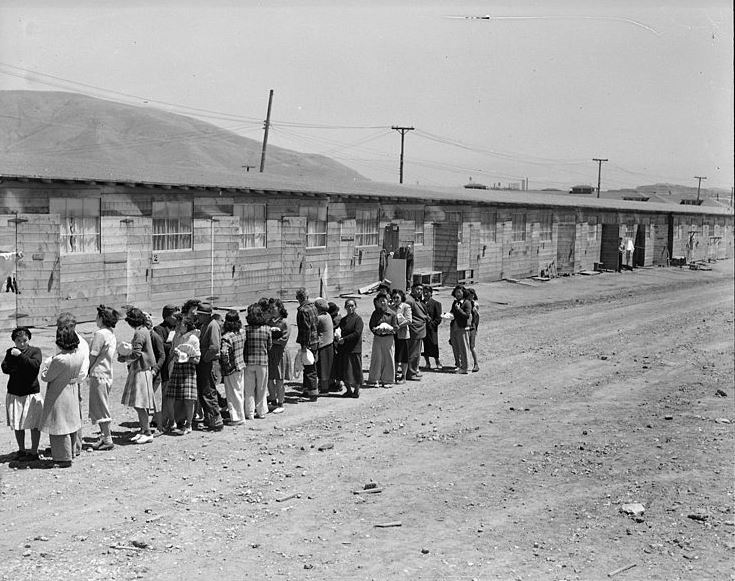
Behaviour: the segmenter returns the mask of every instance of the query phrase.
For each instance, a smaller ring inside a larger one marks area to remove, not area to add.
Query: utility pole
[[[597,198],[601,197],[600,196],[601,173],[601,166],[603,162],[606,162],[610,160],[606,159],[598,158],[593,158],[593,162],[594,161],[598,162],[598,175],[597,194]]]
[[[401,136],[401,143],[400,162],[399,183],[402,184],[403,182],[403,176],[404,154],[404,140],[405,134],[409,131],[414,130],[414,127],[392,126],[392,129],[400,132]]]
[[[266,119],[264,123],[264,136],[263,140],[261,160],[260,165],[260,173],[264,172],[266,153],[267,140],[268,138],[270,124],[272,101],[274,92],[272,88],[269,93],[269,97],[267,111],[267,115]]]
[[[697,199],[697,203],[701,202],[700,201],[700,196],[701,184],[702,180],[706,180],[707,178],[708,177],[700,176],[694,176],[695,179],[698,179]]]

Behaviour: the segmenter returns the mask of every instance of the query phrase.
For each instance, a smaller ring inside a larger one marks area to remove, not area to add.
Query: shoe
[[[149,435],[141,434],[141,437],[136,440],[135,443],[138,444],[147,444],[153,442],[154,439],[152,435]]]
[[[96,451],[104,451],[113,450],[114,446],[113,442],[105,442],[104,440],[100,440],[94,444],[91,448]]]
[[[39,456],[38,452],[34,452],[26,450],[20,451],[16,454],[15,459],[20,462],[31,462],[39,460]]]
[[[228,427],[233,427],[245,424],[244,420],[229,420],[225,422],[225,425],[230,426]]]
[[[383,386],[384,388],[389,389],[393,388],[393,384],[389,383],[384,383]]]
[[[286,410],[281,406],[277,406],[279,407],[274,408],[271,413],[276,414],[280,414],[284,412]]]
[[[343,399],[344,398],[351,398],[353,395],[353,391],[351,390],[349,390],[342,394]]]
[[[472,370],[472,372],[479,372],[479,366],[477,365],[475,365]]]
[[[352,398],[357,399],[360,397],[360,393],[359,390],[354,390],[351,395]]]
[[[307,398],[309,402],[315,402],[318,400],[318,396],[314,395],[312,396],[310,396]]]
[[[139,432],[137,433],[128,440],[132,442],[137,442],[143,435],[143,433],[141,432]]]
[[[417,375],[413,375],[406,378],[409,381],[419,381],[421,380],[421,376]]]

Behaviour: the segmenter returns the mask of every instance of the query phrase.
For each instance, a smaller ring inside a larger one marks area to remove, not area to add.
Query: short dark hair
[[[225,321],[223,327],[223,333],[234,332],[236,333],[240,331],[242,327],[242,323],[239,314],[238,310],[229,310],[225,316]]]
[[[281,318],[285,319],[288,315],[288,313],[280,298],[271,298],[270,301],[270,308],[275,310]]]
[[[128,310],[125,319],[128,324],[132,327],[137,327],[145,325],[146,321],[146,317],[142,310],[136,307],[132,307],[132,308]]]
[[[253,326],[261,326],[266,324],[266,318],[264,314],[263,310],[259,304],[252,304],[248,310],[246,318],[248,325]]]
[[[417,281],[413,283],[411,288],[421,288],[423,291],[424,286],[421,282]]]
[[[32,334],[29,328],[24,326],[20,326],[16,328],[11,332],[11,340],[14,341],[21,335],[25,335],[29,341],[32,337]]]
[[[429,291],[428,292],[433,294],[433,288],[429,285],[424,285],[423,287],[423,291],[425,292]]]
[[[111,329],[115,327],[120,317],[120,313],[111,307],[108,307],[102,304],[97,307],[97,314],[101,321],[104,326]]]
[[[391,292],[391,296],[398,294],[401,298],[402,303],[403,301],[404,303],[406,299],[405,292],[400,289],[396,288]]]
[[[202,301],[198,299],[188,299],[183,305],[181,309],[184,313],[188,312],[193,308],[198,308]]]
[[[79,345],[80,341],[75,329],[75,325],[64,325],[57,327],[55,343],[61,350],[70,351],[76,349]]]
[[[162,318],[165,319],[176,314],[180,309],[176,305],[168,304],[163,307],[162,312]]]
[[[387,294],[383,292],[379,292],[374,298],[373,300],[374,304],[377,304],[377,302],[383,299],[388,300],[388,296]]]
[[[307,290],[303,287],[299,287],[296,291],[295,295],[298,301],[304,300],[308,298],[308,294]]]

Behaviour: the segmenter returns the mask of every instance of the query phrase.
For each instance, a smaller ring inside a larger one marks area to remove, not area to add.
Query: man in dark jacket
[[[314,303],[310,301],[306,289],[302,287],[296,291],[296,298],[299,303],[296,320],[298,333],[296,340],[301,348],[299,355],[303,357],[307,350],[312,352],[315,362],[308,366],[304,361],[303,378],[303,395],[311,401],[316,401],[318,396],[318,380],[316,368],[316,359],[318,351],[318,339],[317,324],[318,314]]]
[[[223,420],[221,416],[217,388],[217,379],[214,369],[214,363],[219,361],[221,338],[221,330],[219,321],[212,316],[212,306],[208,303],[201,303],[197,309],[198,325],[201,332],[200,341],[201,358],[197,368],[197,384],[198,398],[204,418],[204,425],[207,430],[219,432],[223,429]]]
[[[153,370],[155,378],[160,381],[162,393],[161,425],[158,430],[164,430],[170,426],[174,419],[173,400],[166,397],[166,391],[168,379],[168,365],[172,343],[173,336],[177,323],[176,314],[180,311],[179,307],[170,304],[163,307],[162,314],[162,321],[152,329],[161,339],[163,343],[165,356],[164,363],[160,368],[154,366]]]

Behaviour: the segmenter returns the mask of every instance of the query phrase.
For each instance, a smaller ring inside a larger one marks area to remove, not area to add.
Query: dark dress
[[[362,362],[362,336],[364,325],[360,316],[355,313],[349,313],[342,318],[339,324],[343,341],[338,347],[337,356],[335,363],[336,379],[344,382],[346,386],[352,387],[359,386],[363,383]]]
[[[432,298],[425,302],[425,308],[428,316],[427,323],[427,329],[426,336],[423,341],[424,348],[423,357],[427,357],[439,358],[438,333],[438,327],[441,322],[442,307],[441,303]]]

